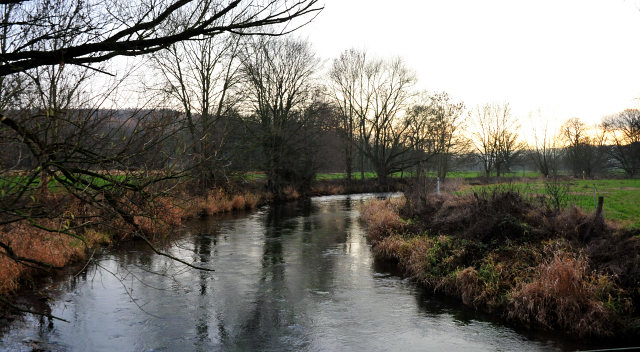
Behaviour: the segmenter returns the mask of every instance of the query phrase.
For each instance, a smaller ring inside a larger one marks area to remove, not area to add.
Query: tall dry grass
[[[322,182],[311,188],[311,194],[316,195],[334,195],[341,194],[345,193],[345,187],[343,184],[339,184],[332,182]]]
[[[126,239],[139,230],[149,239],[164,238],[169,235],[174,227],[180,225],[183,219],[203,214],[211,215],[216,213],[255,208],[262,199],[262,195],[248,192],[230,197],[224,190],[212,190],[205,197],[195,198],[181,204],[177,197],[159,197],[149,202],[138,204],[126,194],[121,200],[123,207],[135,215],[133,219],[137,229],[122,218],[103,214],[103,221],[96,226],[79,230],[78,235],[86,241],[87,246],[80,240],[69,235],[54,233],[34,227],[26,222],[19,222],[0,227],[0,241],[9,245],[17,256],[28,258],[57,267],[61,267],[85,258],[87,248],[116,239]],[[20,280],[41,272],[29,266],[17,263],[6,255],[0,255],[0,292],[10,292],[18,288]],[[44,194],[38,201],[47,203],[55,207],[64,208],[63,214],[73,214],[76,219],[88,216],[96,217],[101,215],[97,210],[81,206],[77,201],[59,194]],[[41,220],[40,225],[54,229],[59,229],[66,225],[73,226],[79,224],[60,219]]]
[[[264,193],[256,192],[245,192],[240,194],[230,195],[223,189],[215,189],[208,191],[205,196],[190,197],[187,201],[180,205],[182,209],[182,218],[187,218],[205,215],[208,216],[220,213],[229,212],[235,210],[247,210],[256,208],[263,199],[269,199],[269,195]]]
[[[87,247],[109,242],[109,236],[91,229],[84,232],[82,236],[85,240],[87,245],[78,239],[65,234],[53,233],[34,227],[24,222],[19,222],[3,226],[0,230],[0,241],[11,246],[16,256],[29,258],[56,267],[62,267],[72,262],[84,259]],[[0,292],[5,293],[13,291],[18,288],[20,279],[41,272],[34,266],[20,265],[6,255],[0,255]],[[41,224],[54,228],[59,225],[50,220],[44,220]]]
[[[611,312],[606,309],[602,301],[598,300],[597,294],[607,282],[602,277],[594,282],[588,273],[588,260],[583,256],[576,256],[555,249],[552,259],[536,267],[533,279],[529,282],[521,283],[512,291],[508,318],[529,324],[536,324],[551,328],[559,327],[578,336],[603,336],[612,335]]]
[[[362,206],[360,211],[361,215],[361,220],[367,225],[367,232],[371,240],[375,242],[381,239],[400,229],[402,225],[398,211],[400,207],[404,206],[406,201],[404,197],[397,197],[382,200],[376,199],[369,200]]]

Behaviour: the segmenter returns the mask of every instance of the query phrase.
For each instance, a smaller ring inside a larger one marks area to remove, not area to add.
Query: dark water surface
[[[523,334],[460,305],[429,294],[406,279],[401,278],[374,264],[363,230],[358,220],[358,205],[373,195],[320,197],[275,207],[266,207],[254,212],[193,221],[187,224],[187,233],[167,251],[172,254],[217,271],[208,272],[189,269],[166,258],[155,255],[142,245],[126,249],[110,249],[96,257],[100,266],[91,266],[81,275],[52,283],[47,294],[56,298],[49,306],[53,314],[71,322],[67,323],[29,316],[11,325],[3,335],[0,350],[29,351],[33,349],[60,351],[437,351],[552,351],[575,350],[581,347],[551,334]]]

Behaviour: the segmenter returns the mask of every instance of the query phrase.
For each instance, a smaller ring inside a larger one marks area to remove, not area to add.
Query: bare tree
[[[239,64],[237,60],[241,45],[241,37],[236,35],[223,35],[207,37],[194,41],[177,43],[164,50],[152,55],[152,63],[162,77],[160,88],[164,98],[169,100],[170,105],[184,112],[185,122],[193,148],[193,156],[201,186],[208,187],[224,174],[224,168],[231,165],[233,159],[229,156],[230,148],[225,148],[232,124],[230,118],[238,102],[238,95],[233,91],[239,82]]]
[[[390,174],[401,171],[417,162],[408,156],[412,148],[406,121],[402,121],[402,115],[408,107],[409,101],[413,94],[411,90],[417,80],[415,73],[408,69],[401,58],[393,58],[389,60],[370,58],[364,52],[351,49],[343,54],[334,64],[330,76],[333,83],[333,92],[334,98],[348,121],[349,127],[357,130],[357,146],[360,151],[372,164],[380,181],[385,181]],[[364,177],[364,168],[361,164],[362,177]]]
[[[417,81],[417,77],[415,73],[405,66],[404,61],[400,58],[394,58],[387,61],[375,60],[367,67],[368,84],[371,91],[370,109],[368,114],[360,117],[360,137],[363,141],[361,145],[364,154],[372,163],[377,173],[379,181],[384,182],[389,175],[403,170],[417,161],[406,158],[412,149],[411,142],[407,135],[408,125],[401,120],[401,115],[408,107],[409,101],[413,94],[411,89]]]
[[[364,68],[366,61],[366,52],[351,49],[342,53],[339,58],[335,59],[329,72],[329,77],[331,84],[329,92],[335,105],[339,108],[341,117],[340,122],[341,133],[344,141],[344,151],[347,179],[351,179],[355,160],[357,144],[357,116],[361,116],[365,107],[358,103],[369,101],[364,95],[366,92],[364,85]]]
[[[552,121],[545,115],[543,115],[541,109],[534,113],[530,113],[529,118],[533,134],[533,143],[529,148],[530,152],[529,154],[537,169],[546,177],[550,175],[557,175],[558,168],[558,164],[560,160],[562,150],[558,136],[550,125]]]
[[[523,150],[524,146],[519,140],[518,130],[520,126],[516,117],[511,114],[511,109],[509,103],[489,103],[482,106],[478,105],[470,112],[470,119],[472,127],[472,142],[474,146],[478,157],[483,165],[486,177],[489,177],[491,171],[495,169],[498,177],[504,171],[508,171],[511,161]]]
[[[432,161],[439,178],[444,179],[450,170],[455,155],[463,153],[468,145],[467,140],[461,133],[467,120],[463,114],[465,107],[464,103],[454,103],[446,92],[430,95],[424,92],[419,102],[410,109],[407,115],[409,130],[415,152],[421,154],[418,158],[419,162],[419,174],[424,162]]]
[[[565,121],[561,127],[561,134],[565,144],[566,156],[567,162],[575,177],[579,177],[584,176],[589,177],[593,177],[596,172],[606,168],[606,138],[605,129],[597,125],[592,127],[588,126],[578,118],[574,117]]]
[[[495,167],[497,176],[500,177],[501,173],[508,173],[512,172],[512,167],[518,165],[522,165],[524,153],[526,149],[526,144],[520,140],[518,130],[520,126],[516,124],[513,129],[505,130],[502,134],[498,135],[498,149]]]
[[[587,128],[586,124],[576,117],[567,120],[563,123],[560,129],[565,145],[567,155],[567,159],[570,165],[570,167],[575,177],[579,177],[585,169],[585,159],[586,149],[589,144],[587,133]]]
[[[630,177],[637,175],[640,168],[640,110],[636,109],[627,109],[617,114],[604,118],[602,124],[608,135],[613,143],[610,150],[611,156],[617,163],[617,166],[625,172]]]
[[[259,143],[263,156],[262,167],[267,176],[269,189],[277,193],[281,192],[284,186],[292,184],[308,185],[315,174],[312,143],[314,132],[309,129],[314,115],[310,113],[317,97],[321,96],[315,75],[320,67],[320,61],[316,56],[308,41],[288,37],[284,38],[276,38],[260,37],[255,39],[246,46],[242,54],[242,69],[245,91],[251,104],[249,110],[250,116],[246,124],[254,140]]]

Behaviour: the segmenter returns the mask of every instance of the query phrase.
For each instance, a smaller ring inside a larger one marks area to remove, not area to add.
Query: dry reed
[[[367,224],[367,229],[370,239],[375,242],[388,235],[400,229],[402,225],[402,223],[398,214],[398,208],[405,204],[405,198],[402,197],[380,200],[376,199],[367,201],[361,208],[361,220]]]

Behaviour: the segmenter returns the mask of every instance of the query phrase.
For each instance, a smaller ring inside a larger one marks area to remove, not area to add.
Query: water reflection
[[[172,254],[216,270],[212,272],[189,270],[138,245],[104,253],[98,258],[103,269],[94,267],[80,275],[57,284],[58,299],[50,307],[52,313],[70,320],[71,324],[52,322],[45,318],[29,318],[23,325],[17,324],[3,338],[0,349],[21,350],[27,341],[40,340],[36,347],[44,349],[78,351],[144,351],[148,350],[213,351],[407,351],[442,350],[456,351],[563,350],[577,347],[558,340],[522,335],[509,328],[481,319],[478,314],[453,302],[433,297],[387,267],[374,263],[358,219],[358,204],[371,196],[336,196],[318,198],[265,208],[249,214],[235,214],[195,221],[189,225],[189,233],[168,250]]]

